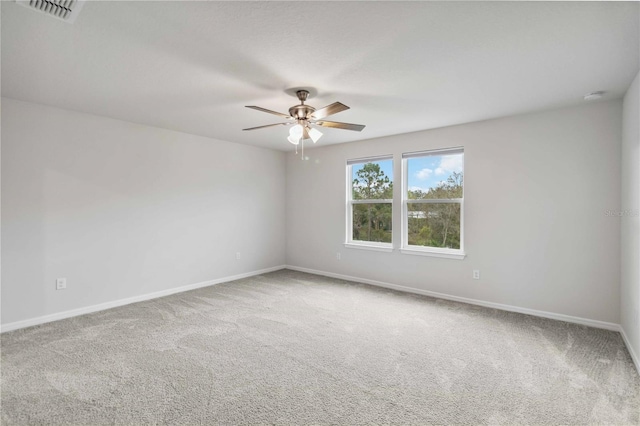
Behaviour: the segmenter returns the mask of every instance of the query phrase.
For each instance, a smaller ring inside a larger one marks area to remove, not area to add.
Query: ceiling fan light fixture
[[[300,138],[296,138],[292,136],[287,137],[287,139],[290,143],[294,145],[298,145],[300,142]]]
[[[297,145],[299,144],[303,134],[303,127],[299,124],[295,124],[297,125],[292,126],[289,131],[289,136],[287,139],[291,144]]]
[[[309,127],[308,130],[309,137],[312,139],[313,143],[315,143],[324,135],[320,131],[314,128]]]
[[[294,138],[299,140],[302,137],[303,133],[303,127],[299,124],[295,124],[297,125],[292,126],[289,131],[290,136]]]
[[[280,125],[288,125],[292,124],[287,141],[296,146],[296,154],[299,143],[302,148],[302,155],[304,158],[304,141],[311,139],[314,144],[323,136],[322,132],[310,126],[310,125],[357,131],[362,131],[365,126],[361,125],[341,122],[329,121],[323,120],[328,116],[350,109],[349,107],[339,102],[335,102],[318,110],[311,106],[305,104],[310,92],[304,89],[297,89],[295,93],[300,103],[289,108],[289,115],[275,111],[256,106],[245,106],[248,108],[278,116],[289,122],[272,124],[242,129],[245,130],[253,130],[272,127]]]

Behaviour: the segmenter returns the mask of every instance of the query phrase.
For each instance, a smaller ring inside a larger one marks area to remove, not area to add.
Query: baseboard
[[[535,316],[584,325],[597,328],[620,332],[621,328],[619,324],[612,323],[572,316],[520,307],[457,296],[425,290],[393,284],[384,282],[339,274],[300,267],[287,265],[287,269],[351,281],[417,294],[475,305],[507,311],[520,313]]]
[[[640,359],[637,354],[636,354],[626,333],[623,327],[620,327],[620,333],[624,341],[630,355],[635,365],[636,369],[640,375]]]
[[[32,326],[104,310],[148,300],[209,286],[275,271],[285,269],[286,265],[282,265],[273,267],[226,277],[183,286],[113,301],[71,310],[10,323],[0,325],[0,333],[6,332]]]

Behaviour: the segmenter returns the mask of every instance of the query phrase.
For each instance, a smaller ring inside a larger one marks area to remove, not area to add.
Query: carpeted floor
[[[640,381],[619,333],[414,295],[285,270],[4,334],[2,335],[1,424],[348,424],[640,424]]]

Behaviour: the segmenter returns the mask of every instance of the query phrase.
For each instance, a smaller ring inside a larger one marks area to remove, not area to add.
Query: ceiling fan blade
[[[243,129],[243,131],[260,129],[262,128],[275,127],[273,126],[288,125],[292,123],[275,123],[277,124],[273,124],[260,126],[249,128]]]
[[[362,131],[365,127],[365,125],[338,122],[328,121],[318,121],[314,123],[311,123],[320,126],[334,128],[350,130],[357,131]]]
[[[311,116],[312,119],[321,119],[334,114],[350,109],[351,108],[339,102],[334,103],[329,105],[325,107],[315,111]]]
[[[276,115],[287,119],[291,119],[292,117],[289,115],[282,113],[281,113],[267,109],[256,106],[245,106],[248,108],[254,109],[260,111]]]

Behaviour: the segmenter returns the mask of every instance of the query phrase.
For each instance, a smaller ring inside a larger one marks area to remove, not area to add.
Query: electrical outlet
[[[238,252],[236,254],[236,260],[240,260],[241,258],[241,254],[242,253]]]
[[[480,278],[480,270],[473,270],[473,279],[479,280]]]
[[[57,290],[66,289],[67,285],[66,282],[66,278],[58,278],[56,281],[56,288]]]
[[[338,252],[336,254],[336,258],[339,262],[341,259],[341,254],[342,253]]]

